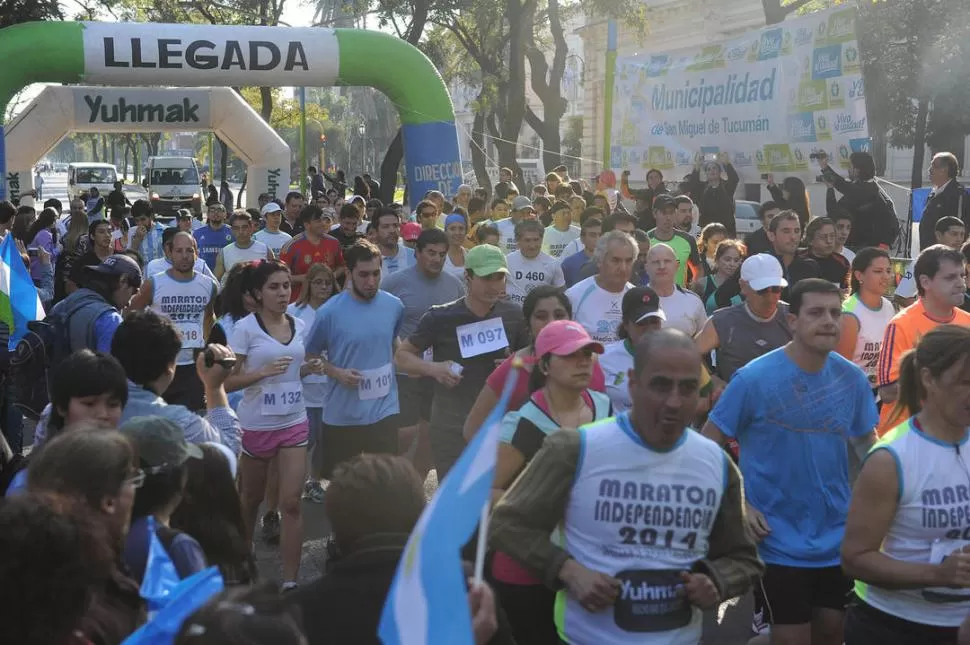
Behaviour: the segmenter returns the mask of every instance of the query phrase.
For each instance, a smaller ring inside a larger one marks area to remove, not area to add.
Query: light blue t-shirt
[[[314,325],[306,337],[306,354],[317,355],[327,351],[328,361],[335,367],[370,373],[370,385],[374,392],[387,390],[385,395],[373,398],[356,388],[350,388],[342,384],[335,378],[328,378],[324,386],[323,423],[337,426],[354,426],[371,425],[391,415],[399,413],[399,401],[393,359],[393,342],[399,336],[404,314],[404,306],[400,299],[384,291],[379,291],[373,299],[367,302],[360,301],[347,290],[333,297],[317,310]]]
[[[741,469],[747,502],[762,513],[771,531],[759,546],[760,557],[768,564],[813,568],[838,565],[849,501],[847,438],[870,435],[879,419],[872,391],[862,370],[835,352],[831,352],[821,372],[807,373],[795,365],[783,347],[761,356],[736,372],[711,413],[710,420],[726,435],[739,440]]]
[[[416,258],[414,250],[399,243],[398,252],[393,256],[384,256],[382,259],[382,278],[408,268],[416,264]]]

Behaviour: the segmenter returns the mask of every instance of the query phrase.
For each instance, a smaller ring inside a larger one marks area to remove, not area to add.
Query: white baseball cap
[[[769,287],[787,287],[789,283],[785,280],[783,269],[777,258],[768,254],[760,253],[747,258],[742,264],[740,277],[756,292]]]
[[[276,202],[270,201],[263,206],[261,210],[261,215],[265,216],[269,214],[282,211],[282,208]]]

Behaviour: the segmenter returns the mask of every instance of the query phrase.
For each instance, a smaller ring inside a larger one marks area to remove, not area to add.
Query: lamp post
[[[365,143],[366,125],[362,121],[358,127],[358,133],[360,137],[361,149],[361,167],[360,174],[366,172],[365,165],[366,167],[365,152]]]

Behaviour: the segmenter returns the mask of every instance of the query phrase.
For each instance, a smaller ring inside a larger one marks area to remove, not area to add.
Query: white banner
[[[750,169],[744,179],[754,180],[753,174],[773,172],[814,178],[819,168],[809,160],[812,152],[827,151],[832,164],[846,169],[850,152],[870,150],[860,56],[854,28],[855,13],[851,9],[821,12],[795,19],[732,40],[677,52],[641,54],[617,58],[612,117],[611,166],[615,170],[656,168],[675,178],[691,171],[696,160],[725,151],[739,171]]]
[[[339,63],[338,45],[335,33],[330,29],[308,28],[155,24],[151,23],[125,24],[123,29],[112,23],[84,23],[84,82],[95,84],[131,84],[189,86],[209,85],[222,86],[281,86],[285,85],[327,87],[336,83]]]

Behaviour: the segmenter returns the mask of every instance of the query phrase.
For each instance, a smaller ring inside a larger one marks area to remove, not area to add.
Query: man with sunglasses
[[[780,301],[782,291],[788,284],[783,275],[782,267],[776,258],[767,254],[755,254],[745,260],[740,269],[740,288],[745,302],[716,310],[695,339],[699,349],[703,355],[716,351],[715,375],[725,382],[729,381],[737,370],[759,357],[788,343],[793,335],[787,321],[788,305]]]

